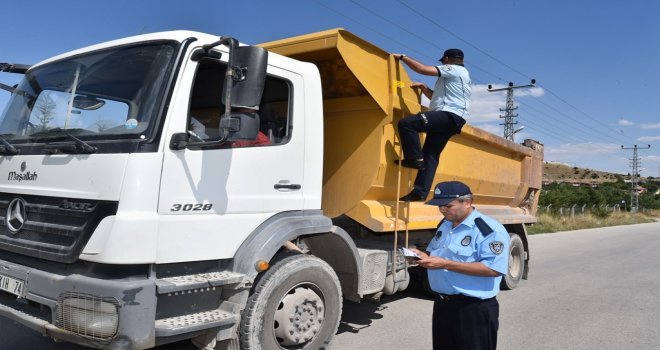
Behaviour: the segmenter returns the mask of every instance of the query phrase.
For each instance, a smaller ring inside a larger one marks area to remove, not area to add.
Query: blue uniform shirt
[[[491,298],[497,295],[502,276],[508,272],[509,236],[505,228],[497,221],[480,213],[476,209],[460,224],[452,229],[452,223],[448,221],[443,222],[427,248],[431,256],[438,256],[450,260],[462,262],[480,262],[502,275],[495,277],[489,277],[468,275],[442,269],[428,269],[428,276],[431,289],[436,292],[444,294],[462,294],[483,299]],[[474,222],[480,216],[494,231],[484,236]]]
[[[468,112],[471,93],[471,80],[468,72],[463,66],[451,64],[446,65],[436,66],[439,76],[434,87],[434,91],[429,104],[429,110],[434,111],[445,111],[453,113],[464,118],[468,116]]]

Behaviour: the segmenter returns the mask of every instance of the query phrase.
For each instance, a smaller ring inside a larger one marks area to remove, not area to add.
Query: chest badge
[[[461,240],[461,244],[462,246],[466,246],[470,245],[472,238],[473,237],[469,236],[470,235],[466,236]]]

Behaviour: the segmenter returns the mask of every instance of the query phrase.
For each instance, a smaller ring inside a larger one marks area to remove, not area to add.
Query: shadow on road
[[[342,315],[337,334],[347,333],[357,333],[362,329],[369,327],[376,320],[383,318],[382,311],[388,308],[387,304],[404,298],[412,298],[428,300],[432,300],[432,297],[426,294],[420,284],[412,280],[409,287],[405,292],[400,292],[390,296],[384,295],[378,300],[365,298],[359,303],[344,300]]]

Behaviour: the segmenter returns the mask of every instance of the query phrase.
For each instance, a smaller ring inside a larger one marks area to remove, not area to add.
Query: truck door
[[[303,98],[294,98],[294,87],[301,83],[299,75],[269,66],[267,79],[262,101],[257,111],[260,121],[260,131],[257,140],[231,142],[209,149],[165,150],[160,199],[158,209],[161,219],[160,237],[168,241],[158,245],[174,247],[178,242],[190,246],[190,239],[200,239],[199,249],[192,260],[200,260],[200,253],[210,259],[230,257],[250,232],[269,217],[279,212],[303,209],[303,159],[304,151],[303,118],[296,119],[292,117],[295,111],[302,108]],[[218,125],[225,106],[221,104],[222,83],[226,66],[215,61],[207,62],[202,61],[197,64],[196,72],[192,81],[190,98],[185,117],[191,141],[214,140],[219,137]],[[162,248],[158,254],[179,255],[187,253]],[[182,108],[173,106],[174,120],[181,118]]]

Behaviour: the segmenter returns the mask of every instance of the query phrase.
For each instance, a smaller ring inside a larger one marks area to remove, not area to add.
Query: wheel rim
[[[509,274],[513,279],[517,279],[521,274],[522,260],[520,247],[514,246],[511,250],[509,262]]]
[[[325,314],[325,306],[316,286],[311,284],[301,284],[294,287],[288,291],[280,301],[274,315],[274,334],[280,346],[285,347],[300,347],[305,344],[312,341],[316,335],[320,332],[323,322]]]

